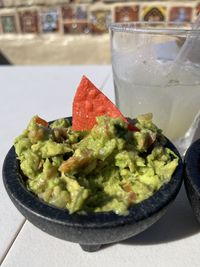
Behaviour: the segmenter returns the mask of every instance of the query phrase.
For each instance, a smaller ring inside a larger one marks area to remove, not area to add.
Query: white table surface
[[[39,230],[23,218],[13,205],[7,195],[3,186],[2,179],[0,179],[0,265],[3,267],[52,267],[56,266],[61,267],[85,267],[94,266],[105,267],[109,266],[160,267],[183,266],[191,267],[200,266],[200,225],[196,222],[186,197],[184,187],[181,191],[176,200],[163,218],[146,231],[128,240],[112,245],[107,246],[98,252],[91,253],[87,253],[81,250],[79,245],[57,239]],[[4,158],[14,139],[25,127],[31,117],[36,114],[48,120],[71,115],[71,103],[78,84],[83,74],[89,77],[96,85],[102,89],[107,96],[113,100],[114,96],[111,70],[110,66],[67,66],[65,67],[0,67],[0,74],[0,163],[2,167]]]

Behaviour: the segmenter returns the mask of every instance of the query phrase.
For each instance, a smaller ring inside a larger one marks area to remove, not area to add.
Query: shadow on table
[[[200,224],[196,220],[194,216],[186,195],[184,187],[182,186],[181,190],[176,200],[168,210],[166,214],[156,223],[148,229],[138,235],[126,240],[121,242],[121,244],[132,245],[152,245],[162,243],[170,242],[188,237],[194,235],[200,231]]]

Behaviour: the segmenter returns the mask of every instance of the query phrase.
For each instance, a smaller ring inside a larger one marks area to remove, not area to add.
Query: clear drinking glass
[[[133,118],[140,114],[149,113],[153,113],[153,121],[162,129],[164,134],[175,143],[182,154],[187,148],[193,140],[200,120],[200,30],[192,30],[192,25],[188,24],[172,23],[159,23],[147,22],[139,23],[114,23],[110,25],[112,56],[112,63],[116,102],[117,106],[125,116]],[[186,45],[189,52],[180,54]],[[195,45],[197,41],[199,45]]]

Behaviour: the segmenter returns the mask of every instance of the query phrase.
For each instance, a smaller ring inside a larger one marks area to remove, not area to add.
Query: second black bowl
[[[184,161],[185,161],[185,171],[184,180],[187,196],[192,207],[195,216],[198,221],[200,222],[200,139],[196,141],[188,148],[188,149],[186,153]]]

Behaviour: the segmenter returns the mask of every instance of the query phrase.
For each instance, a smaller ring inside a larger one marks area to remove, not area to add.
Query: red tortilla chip
[[[105,115],[113,118],[120,117],[128,124],[130,130],[135,131],[138,129],[134,125],[130,125],[127,120],[112,102],[98,89],[90,81],[87,77],[83,76],[83,77],[77,89],[74,99],[73,103],[72,120],[72,126],[73,130],[81,131],[88,130],[92,129],[96,122],[96,117]]]

